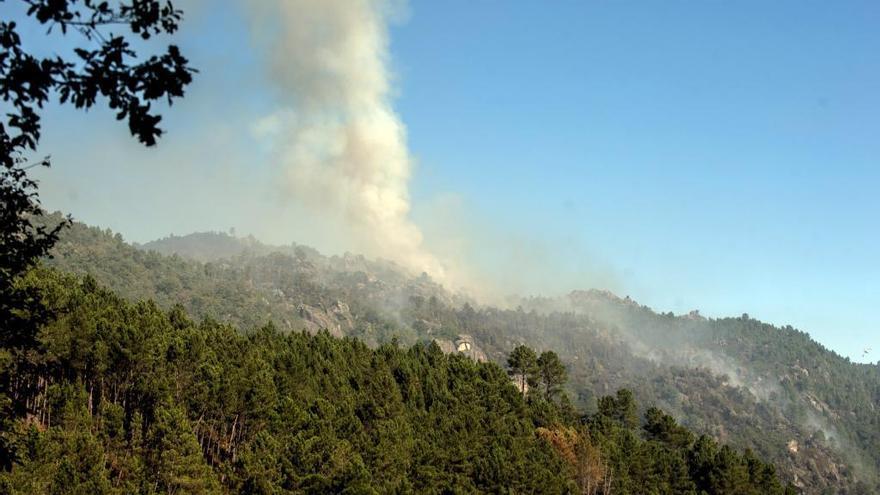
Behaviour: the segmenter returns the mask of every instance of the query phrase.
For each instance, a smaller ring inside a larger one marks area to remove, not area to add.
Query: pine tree
[[[152,455],[151,470],[153,474],[153,482],[158,490],[165,493],[207,494],[220,493],[218,482],[210,468],[205,462],[200,446],[182,409],[173,406],[161,407],[156,413],[156,421],[152,426],[148,440]]]
[[[528,389],[527,386],[534,384],[535,373],[537,372],[537,357],[534,350],[524,345],[518,345],[511,353],[508,358],[507,362],[509,369],[509,373],[514,379],[518,381],[521,394],[525,395]]]
[[[552,400],[555,395],[559,393],[567,378],[567,372],[565,367],[556,353],[552,351],[543,351],[537,360],[537,372],[539,380],[544,389],[544,395],[547,400]]]

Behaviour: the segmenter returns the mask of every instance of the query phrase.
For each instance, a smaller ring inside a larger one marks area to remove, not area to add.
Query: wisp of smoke
[[[270,14],[277,31],[271,39],[271,77],[292,104],[292,108],[274,115],[270,121],[276,129],[279,156],[291,195],[314,212],[341,221],[356,249],[368,255],[391,259],[415,273],[426,272],[439,282],[456,287],[448,266],[426,248],[421,231],[410,219],[409,183],[413,160],[407,147],[405,128],[392,108],[387,25],[394,6],[383,0],[277,0],[262,4],[263,14]]]

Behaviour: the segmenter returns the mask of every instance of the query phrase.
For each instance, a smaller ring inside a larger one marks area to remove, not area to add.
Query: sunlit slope
[[[498,362],[519,342],[558,352],[569,368],[571,395],[579,406],[594,408],[596,395],[608,394],[622,387],[632,388],[642,406],[659,405],[694,430],[743,448],[748,447],[777,464],[785,477],[810,492],[870,493],[878,490],[877,477],[880,446],[880,366],[852,363],[820,346],[800,330],[769,326],[746,316],[708,321],[697,313],[680,316],[659,314],[630,300],[599,291],[578,291],[557,299],[525,298],[508,309],[485,307],[448,293],[426,277],[411,276],[393,264],[352,255],[327,257],[305,246],[273,247],[223,234],[203,234],[163,239],[138,249],[106,231],[75,224],[63,237],[50,264],[79,273],[88,273],[129,299],[151,297],[165,307],[180,303],[195,316],[208,316],[248,328],[273,320],[281,329],[314,331],[323,328],[334,334],[356,336],[373,345],[396,338],[405,345],[434,338],[448,351],[462,350]]]

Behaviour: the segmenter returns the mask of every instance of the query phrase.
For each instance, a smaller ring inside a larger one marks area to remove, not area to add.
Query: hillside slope
[[[196,317],[209,316],[250,329],[272,320],[282,329],[316,331],[323,328],[335,334],[359,337],[374,346],[394,338],[407,345],[436,339],[446,351],[459,350],[500,363],[517,343],[558,351],[570,371],[569,390],[578,406],[594,410],[597,396],[622,388],[633,389],[640,404],[660,406],[692,429],[741,448],[749,448],[778,465],[783,476],[808,493],[873,493],[879,491],[880,433],[880,366],[855,364],[819,346],[804,333],[788,327],[777,328],[746,317],[709,320],[694,314],[679,316],[656,313],[632,301],[599,291],[578,291],[558,299],[524,298],[517,309],[486,308],[452,295],[426,277],[410,276],[390,263],[370,261],[358,256],[327,257],[302,246],[275,248],[221,234],[171,238],[148,245],[172,256],[136,249],[110,233],[78,224],[66,232],[50,264],[76,273],[89,274],[129,299],[152,298],[165,308],[179,302]],[[179,251],[203,262],[171,254]]]
[[[630,391],[603,398],[600,412],[586,417],[575,412],[563,395],[534,393],[521,394],[501,367],[442,352],[436,344],[417,344],[405,350],[391,343],[372,350],[356,339],[337,339],[322,331],[316,334],[281,332],[269,325],[247,332],[208,319],[196,325],[178,305],[165,312],[149,301],[127,302],[87,277],[81,279],[49,269],[34,269],[16,283],[42,302],[39,312],[53,315],[27,342],[0,347],[0,493],[20,494],[289,493],[580,493],[596,495],[656,493],[793,494],[793,488],[782,486],[773,469],[749,452],[739,453],[704,436],[697,438],[656,408],[648,411],[641,428]]]

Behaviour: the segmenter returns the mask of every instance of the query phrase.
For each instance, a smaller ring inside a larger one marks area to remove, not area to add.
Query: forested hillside
[[[179,305],[165,311],[149,301],[127,302],[88,277],[84,279],[39,268],[22,277],[17,285],[38,300],[41,315],[25,315],[45,322],[28,338],[4,342],[0,372],[2,408],[0,493],[20,494],[239,493],[550,493],[619,494],[668,493],[765,494],[795,493],[781,485],[773,469],[749,452],[741,454],[705,436],[697,438],[658,409],[649,409],[641,422],[629,390],[601,398],[597,414],[580,416],[551,385],[562,382],[560,373],[542,390],[533,364],[545,362],[550,352],[538,359],[524,346],[509,360],[514,371],[520,366],[535,386],[523,394],[500,366],[442,352],[436,344],[417,344],[405,350],[393,342],[372,349],[355,339],[279,331],[271,324],[245,332],[209,319],[196,324]]]
[[[880,460],[880,366],[854,364],[819,346],[800,330],[769,326],[746,316],[711,321],[695,313],[688,315],[659,314],[628,299],[597,291],[580,291],[556,299],[524,298],[516,309],[488,308],[449,294],[426,277],[410,277],[390,263],[369,261],[357,256],[327,257],[302,246],[275,248],[221,234],[169,238],[149,245],[150,249],[185,253],[202,261],[137,249],[108,232],[75,224],[56,246],[53,266],[91,276],[129,300],[152,298],[167,310],[178,302],[195,318],[209,317],[247,329],[257,328],[272,320],[280,331],[325,330],[337,336],[355,336],[374,347],[395,338],[405,346],[436,340],[441,349],[502,363],[517,344],[558,352],[569,372],[568,389],[575,407],[596,413],[599,398],[621,388],[632,389],[643,413],[652,405],[668,411],[690,429],[741,449],[749,448],[777,465],[782,476],[808,493],[872,493],[880,490],[877,473]]]

